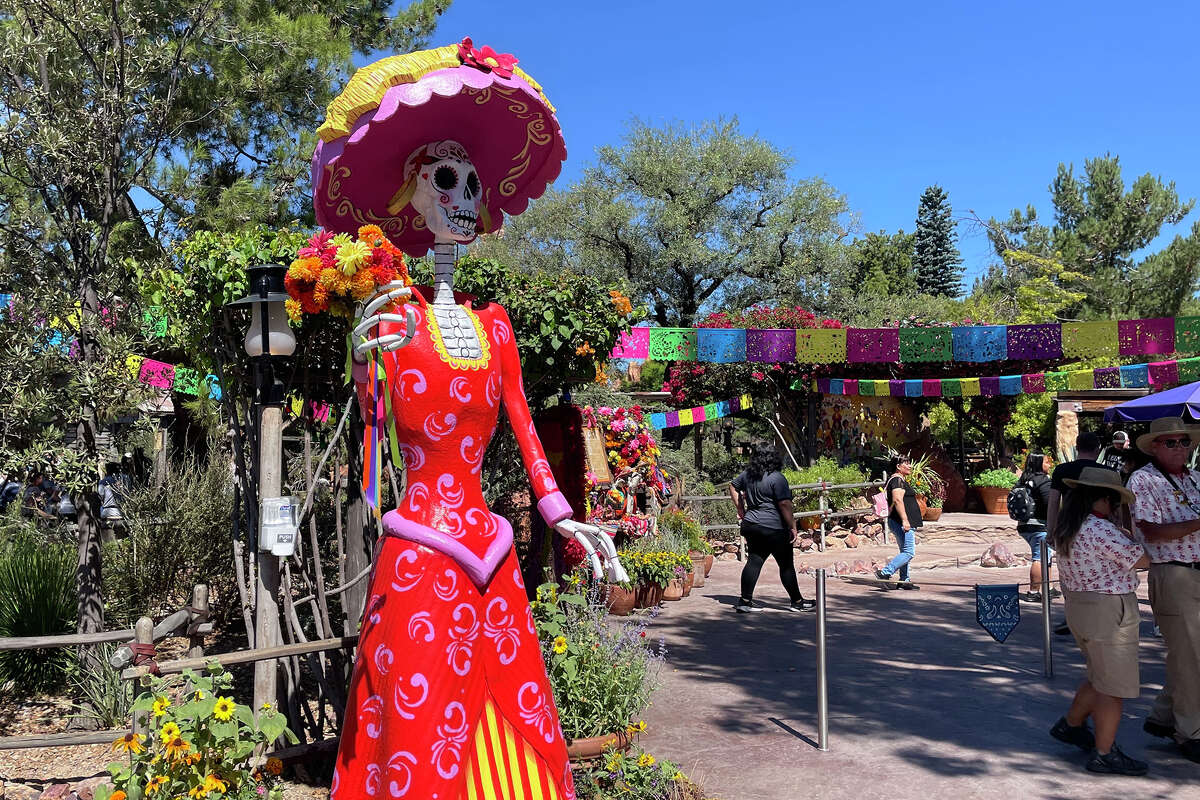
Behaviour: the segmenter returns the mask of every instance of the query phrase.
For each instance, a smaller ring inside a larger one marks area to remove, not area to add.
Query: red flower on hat
[[[485,72],[494,72],[499,76],[505,78],[512,77],[514,68],[518,62],[517,58],[511,54],[498,53],[489,46],[476,49],[470,37],[465,37],[458,47],[458,56],[463,64],[477,68]]]

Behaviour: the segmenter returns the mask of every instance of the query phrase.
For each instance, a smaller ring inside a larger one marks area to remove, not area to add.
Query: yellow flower
[[[183,760],[189,752],[191,745],[185,740],[178,736],[166,743],[166,749],[168,757],[178,760]]]
[[[567,651],[567,641],[565,637],[560,635],[553,640],[553,653],[561,654]]]
[[[614,756],[607,761],[606,765],[606,769],[611,772],[616,772],[620,765],[620,760],[618,757]]]
[[[354,276],[358,270],[362,268],[370,261],[372,254],[371,247],[364,241],[352,241],[338,247],[335,257],[335,262],[340,270],[348,277]]]
[[[204,788],[207,792],[218,791],[222,793],[227,792],[227,783],[219,778],[214,774],[210,774],[206,776],[204,783]]]
[[[627,728],[627,732],[632,734],[644,732],[646,729],[646,723],[641,720],[635,723],[631,723]]]
[[[353,240],[349,234],[343,233],[338,233],[329,240],[329,245],[335,248],[339,248],[344,245],[352,242]]]
[[[170,707],[171,703],[170,699],[166,697],[160,697],[155,699],[152,708],[153,717],[160,717],[164,716],[168,707]]]
[[[320,273],[319,283],[331,293],[336,294],[344,294],[349,290],[350,282],[348,276],[337,270],[333,269],[326,269]]]
[[[680,772],[676,771],[672,777],[672,781],[681,781],[685,780],[685,776]]]
[[[204,690],[197,690],[195,695],[195,699],[200,700],[204,699],[205,695],[203,691]]]
[[[168,783],[168,778],[164,776],[155,776],[147,783],[146,790],[147,794],[153,794],[159,791],[162,787]]]
[[[293,322],[300,322],[302,315],[302,309],[300,301],[290,298],[285,301],[285,309],[289,319]]]
[[[289,266],[288,274],[292,279],[307,282],[314,282],[318,277],[322,268],[322,263],[320,258],[314,256],[296,260]]]
[[[644,767],[653,766],[655,763],[655,758],[649,754],[644,753],[637,759],[637,765],[640,767]]]
[[[277,776],[281,774],[283,768],[283,764],[281,760],[275,757],[271,757],[267,759],[264,769],[270,774]]]
[[[370,270],[364,269],[360,269],[353,277],[350,282],[350,291],[352,296],[355,300],[360,301],[367,299],[375,290],[375,280]]]
[[[179,726],[174,721],[164,724],[159,734],[161,741],[165,744],[176,738],[180,737],[181,733]]]
[[[206,789],[204,784],[200,784],[189,790],[188,794],[189,796],[197,799],[206,797],[208,793],[208,789]]]
[[[213,709],[213,716],[220,721],[228,721],[236,708],[236,704],[228,697],[219,697]]]
[[[127,733],[122,737],[114,741],[112,747],[112,751],[121,751],[134,754],[138,754],[144,752],[145,748],[143,744],[144,738],[143,734],[131,733]]]

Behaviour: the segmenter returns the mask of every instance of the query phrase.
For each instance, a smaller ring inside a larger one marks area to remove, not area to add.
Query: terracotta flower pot
[[[926,495],[919,494],[916,497],[919,509],[924,520],[928,507]]]
[[[566,740],[569,760],[574,761],[585,761],[601,757],[606,750],[613,751],[627,751],[632,743],[633,737],[624,731],[600,736]]]
[[[692,574],[693,578],[693,587],[698,588],[705,586],[705,564],[708,557],[701,554],[692,554],[691,557],[693,568]]]
[[[706,579],[711,571],[715,558],[713,554],[706,554],[704,558],[704,568],[703,572]]]
[[[813,531],[819,528],[820,521],[820,517],[816,516],[810,516],[806,517],[801,517],[796,520],[799,528],[805,530]]]
[[[678,578],[670,580],[664,591],[662,598],[665,601],[678,601],[682,599],[683,595],[683,579]]]
[[[979,493],[986,513],[1001,515],[999,514],[1008,515],[1007,502],[1007,498],[1010,490],[1002,487],[975,487]]]
[[[685,597],[689,596],[694,585],[695,574],[694,570],[687,572],[683,581],[683,592],[682,596]]]
[[[942,514],[943,509],[940,507],[928,507],[923,510],[922,519],[926,521],[935,521],[939,519]]]
[[[629,614],[635,606],[636,594],[634,590],[611,584],[606,584],[605,589],[605,596],[604,601],[609,613],[615,616],[624,616]]]
[[[660,604],[663,599],[664,589],[661,585],[650,583],[652,584],[638,584],[635,590],[635,608],[651,608]]]

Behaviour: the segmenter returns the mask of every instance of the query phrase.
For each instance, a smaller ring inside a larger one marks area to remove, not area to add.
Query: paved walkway
[[[1142,697],[1129,703],[1118,739],[1128,753],[1152,762],[1148,778],[1110,778],[1083,771],[1083,754],[1050,738],[1046,731],[1065,710],[1082,673],[1082,661],[1071,638],[1054,636],[1055,678],[1042,677],[1041,606],[1022,604],[1022,622],[1003,645],[995,642],[975,623],[973,583],[1024,582],[1028,568],[986,569],[977,566],[928,568],[941,548],[978,556],[987,543],[945,548],[932,544],[919,550],[915,581],[962,583],[963,589],[929,586],[920,591],[883,591],[830,578],[828,619],[830,751],[816,750],[815,615],[783,612],[786,600],[772,563],[764,569],[757,596],[769,609],[749,616],[733,613],[741,563],[717,562],[705,586],[680,603],[668,603],[651,630],[664,638],[669,651],[662,684],[645,716],[649,726],[641,744],[653,754],[676,761],[713,796],[728,800],[778,800],[782,798],[1060,798],[1064,800],[1106,800],[1123,795],[1130,798],[1200,798],[1200,766],[1184,760],[1170,745],[1142,733],[1141,722],[1162,682],[1164,651],[1161,640],[1153,637],[1148,604],[1142,603]],[[813,579],[801,575],[801,591],[812,597]],[[809,561],[850,555],[843,552],[807,557]]]

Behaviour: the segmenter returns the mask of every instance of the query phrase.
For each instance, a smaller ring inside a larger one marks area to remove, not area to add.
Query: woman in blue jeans
[[[915,529],[922,526],[920,509],[914,491],[906,479],[912,472],[910,457],[900,455],[896,460],[894,473],[885,486],[885,491],[890,509],[887,526],[896,538],[900,551],[884,568],[875,571],[876,578],[889,582],[893,575],[898,573],[900,587],[908,589],[916,588],[909,580],[909,563],[915,555]]]

